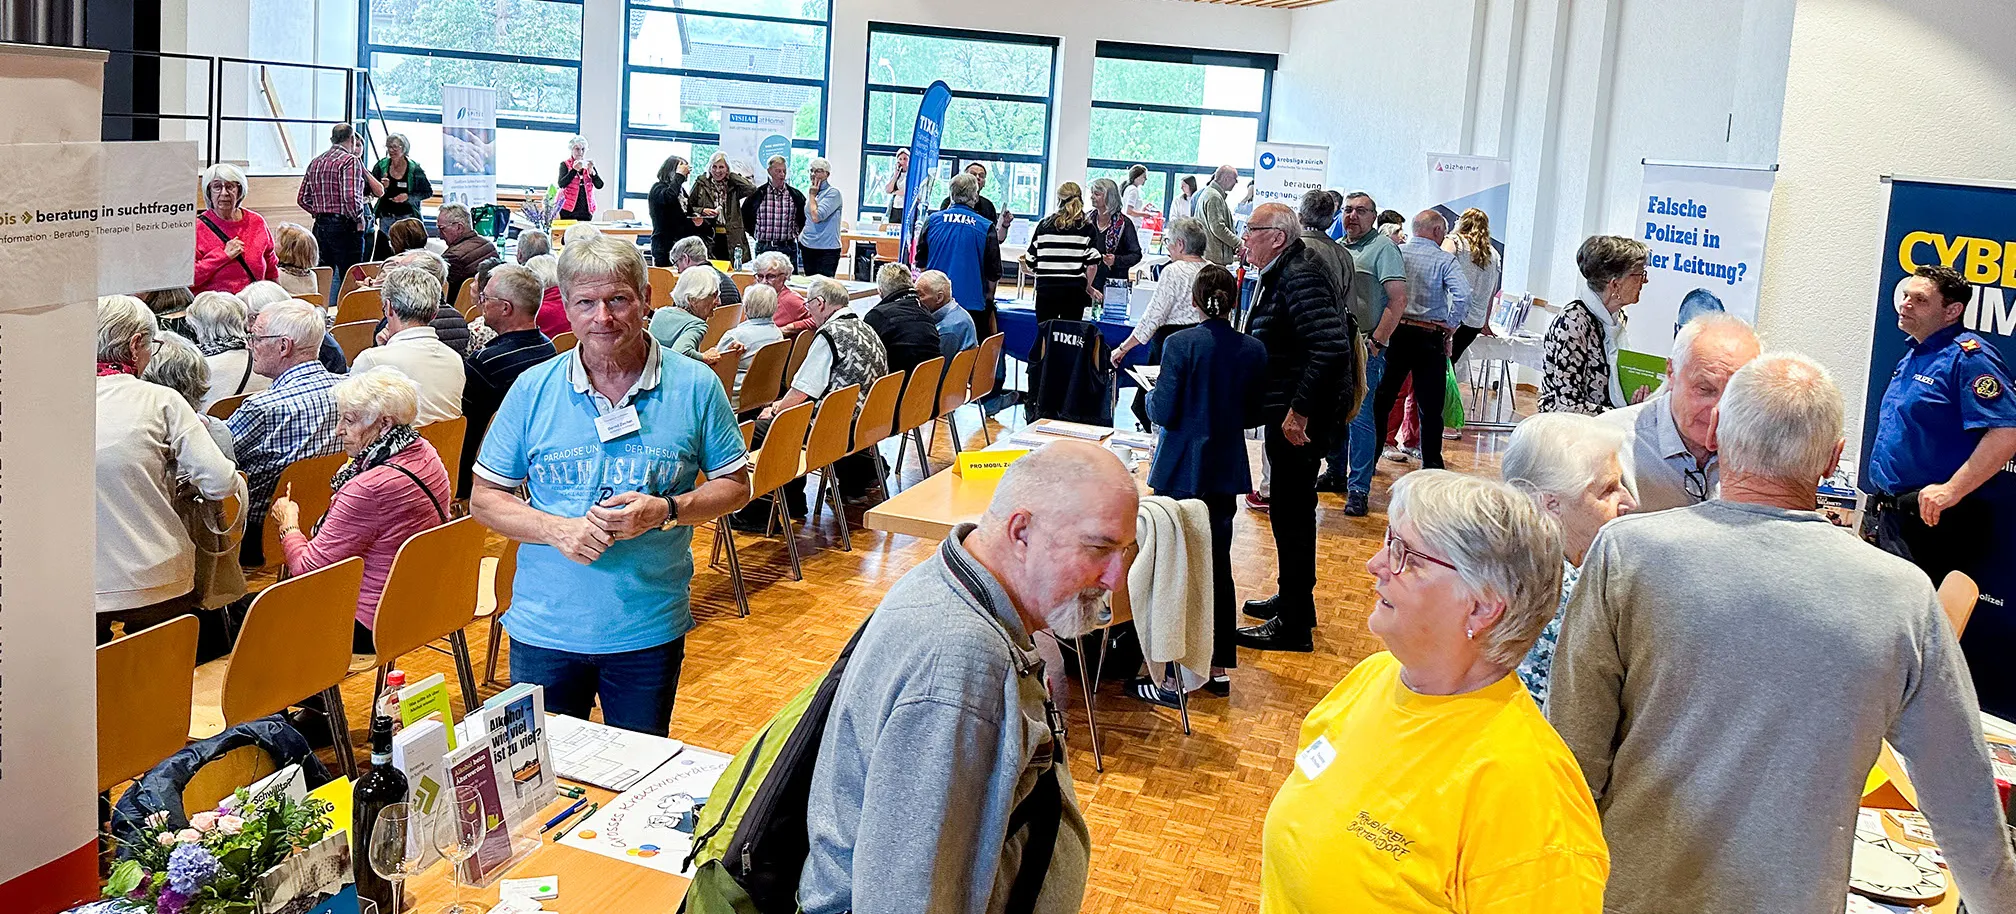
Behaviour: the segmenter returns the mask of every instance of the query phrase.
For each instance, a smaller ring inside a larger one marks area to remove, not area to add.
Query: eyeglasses
[[[1705,471],[1691,467],[1683,469],[1683,492],[1696,502],[1705,501],[1708,496],[1708,483]]]
[[[253,342],[269,340],[289,339],[287,335],[273,334],[257,335],[249,337],[249,342]]]
[[[1453,570],[1457,570],[1456,566],[1447,561],[1413,549],[1389,527],[1385,534],[1384,546],[1389,558],[1389,566],[1392,573],[1397,576],[1406,572],[1413,559],[1418,559]]]
[[[1287,230],[1279,226],[1257,226],[1248,224],[1242,234],[1251,234],[1255,232],[1266,231],[1280,231],[1285,234]]]

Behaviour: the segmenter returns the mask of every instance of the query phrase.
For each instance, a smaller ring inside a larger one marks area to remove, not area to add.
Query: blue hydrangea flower
[[[220,865],[216,858],[207,850],[197,844],[183,844],[175,848],[169,858],[168,874],[169,886],[175,893],[185,896],[193,896],[217,874]]]

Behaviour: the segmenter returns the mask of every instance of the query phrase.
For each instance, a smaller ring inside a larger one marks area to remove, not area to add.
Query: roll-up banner
[[[1681,326],[1703,313],[1723,311],[1755,325],[1764,251],[1776,166],[1760,166],[1646,161],[1633,236],[1648,245],[1647,279],[1637,303],[1629,306],[1624,340],[1618,357],[1621,386],[1627,398],[1637,399],[1640,388],[1649,393],[1662,382],[1674,338]]]
[[[1429,154],[1427,158],[1431,207],[1442,214],[1453,232],[1462,213],[1469,208],[1481,209],[1489,219],[1493,237],[1493,246],[1498,250],[1502,263],[1511,178],[1510,159],[1450,154]]]
[[[949,86],[941,80],[933,82],[926,90],[920,101],[910,149],[910,166],[906,172],[904,197],[906,209],[902,219],[899,247],[902,263],[913,263],[913,242],[920,228],[929,199],[936,194],[934,185],[939,167],[939,153],[945,116],[951,97]]]
[[[1266,203],[1281,203],[1296,209],[1303,194],[1308,190],[1324,188],[1326,181],[1329,147],[1324,145],[1262,142],[1255,144],[1255,162],[1253,184],[1255,206]]]
[[[497,163],[496,90],[487,87],[444,85],[442,89],[443,170],[442,193],[445,202],[474,206],[495,203],[498,171]]]
[[[790,109],[732,106],[720,107],[720,149],[726,154],[731,169],[753,179],[763,174],[765,162],[773,155],[781,155],[789,159],[796,111]]]

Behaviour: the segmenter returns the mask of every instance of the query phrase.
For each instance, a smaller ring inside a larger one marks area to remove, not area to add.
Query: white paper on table
[[[681,752],[683,744],[679,741],[612,727],[559,714],[548,714],[547,733],[553,763],[560,777],[620,792],[628,790]]]
[[[730,763],[731,756],[688,745],[669,762],[579,824],[566,830],[559,843],[665,872],[690,877],[692,872],[681,867],[692,846],[692,835],[674,828],[696,801],[704,801]]]
[[[1160,365],[1140,365],[1128,367],[1127,371],[1145,391],[1152,391],[1159,380]]]

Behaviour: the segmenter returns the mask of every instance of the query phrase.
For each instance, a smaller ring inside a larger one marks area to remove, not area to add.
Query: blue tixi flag
[[[910,150],[910,165],[905,176],[904,200],[906,205],[902,218],[899,246],[901,261],[907,264],[913,263],[913,243],[926,211],[928,199],[935,192],[932,188],[936,176],[945,114],[951,97],[949,86],[941,80],[933,82],[925,91],[920,102]]]

